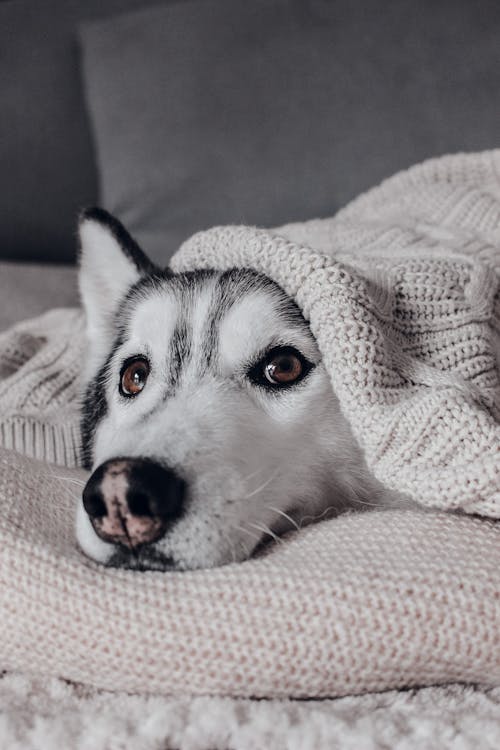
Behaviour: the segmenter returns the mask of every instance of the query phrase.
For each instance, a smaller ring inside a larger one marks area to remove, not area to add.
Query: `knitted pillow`
[[[104,569],[84,558],[74,545],[74,508],[85,474],[81,471],[53,467],[2,449],[0,453],[0,667],[54,675],[104,688],[131,691],[262,696],[317,697],[454,681],[500,684],[500,525],[488,521],[442,514],[393,511],[348,515],[300,531],[254,560],[207,571],[148,573]]]

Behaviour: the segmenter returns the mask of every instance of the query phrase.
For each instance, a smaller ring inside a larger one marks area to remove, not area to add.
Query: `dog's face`
[[[117,222],[96,209],[84,216],[80,229],[82,247],[80,285],[87,318],[88,354],[86,363],[82,431],[88,466],[93,470],[77,514],[77,536],[85,553],[99,562],[135,568],[186,569],[215,566],[248,558],[261,541],[306,522],[349,491],[351,468],[358,458],[310,329],[294,302],[272,281],[248,269],[175,275],[155,269]]]

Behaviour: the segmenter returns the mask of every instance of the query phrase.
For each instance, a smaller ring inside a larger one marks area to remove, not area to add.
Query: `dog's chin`
[[[231,557],[216,556],[212,559],[188,561],[165,554],[155,548],[149,547],[140,548],[133,551],[121,546],[116,546],[115,550],[104,563],[105,567],[125,569],[144,572],[148,571],[175,572],[217,568],[236,562],[240,563],[245,561],[248,557],[236,560]],[[259,552],[264,543],[260,543],[252,555]]]
[[[132,551],[124,547],[117,546],[115,551],[105,563],[106,567],[127,569],[139,571],[174,571],[184,569],[182,565],[176,563],[173,557],[165,555],[153,548],[145,548]]]

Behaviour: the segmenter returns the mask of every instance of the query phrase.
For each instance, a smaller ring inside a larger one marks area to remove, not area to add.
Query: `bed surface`
[[[18,321],[36,316],[49,309],[57,307],[75,306],[79,304],[76,277],[76,267],[68,265],[53,265],[41,264],[0,262],[0,332]]]

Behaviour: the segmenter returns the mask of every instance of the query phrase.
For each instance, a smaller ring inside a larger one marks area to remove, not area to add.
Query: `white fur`
[[[88,516],[81,502],[77,506],[76,528],[79,544],[89,557],[100,563],[105,563],[113,553],[114,549],[113,545],[103,541],[95,532]]]
[[[88,378],[103,361],[112,342],[114,330],[113,325],[113,316],[124,294],[140,277],[139,271],[123,252],[110,231],[105,225],[91,219],[84,219],[80,225],[80,237],[81,253],[79,283],[81,299],[86,312],[86,333],[89,344],[86,366],[86,374]]]

